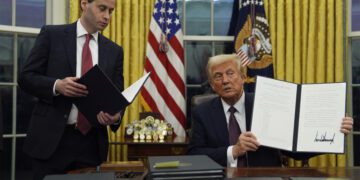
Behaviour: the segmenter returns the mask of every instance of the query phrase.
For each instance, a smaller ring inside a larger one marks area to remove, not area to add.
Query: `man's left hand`
[[[341,128],[341,132],[345,134],[346,135],[350,133],[350,132],[353,128],[353,118],[351,117],[344,117],[342,120]]]
[[[97,116],[98,122],[103,125],[110,125],[114,124],[114,123],[119,121],[120,116],[120,112],[113,115],[111,115],[108,113],[101,111],[97,114]]]

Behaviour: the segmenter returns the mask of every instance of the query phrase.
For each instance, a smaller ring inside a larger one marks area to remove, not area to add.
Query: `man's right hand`
[[[240,134],[239,139],[236,145],[234,145],[233,149],[233,153],[234,157],[243,156],[248,151],[255,151],[258,149],[260,145],[256,138],[254,134],[250,132],[243,132],[245,133],[241,133],[241,136]]]
[[[56,92],[68,97],[83,97],[87,95],[88,93],[86,86],[82,84],[75,82],[80,78],[74,77],[67,77],[63,79],[59,79],[56,81],[55,88]]]

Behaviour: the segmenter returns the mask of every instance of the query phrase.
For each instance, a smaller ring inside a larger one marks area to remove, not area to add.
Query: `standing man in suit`
[[[220,96],[199,105],[193,110],[193,122],[191,135],[188,150],[188,154],[205,154],[223,166],[234,167],[281,166],[280,151],[276,149],[261,146],[257,140],[255,135],[249,131],[251,123],[252,111],[254,96],[252,93],[244,93],[243,88],[246,77],[244,70],[237,55],[233,54],[229,55],[219,55],[210,58],[207,65],[208,79],[212,89]],[[349,116],[343,119],[341,130],[344,134],[351,132],[353,120]]]
[[[115,7],[115,0],[80,0],[82,12],[80,19],[76,23],[65,25],[55,25],[42,27],[41,31],[20,75],[19,84],[23,90],[39,99],[33,111],[23,151],[33,159],[33,180],[43,179],[46,174],[61,174],[74,169],[86,167],[94,167],[107,160],[108,146],[107,125],[115,132],[120,127],[120,113],[112,114],[101,111],[93,118],[98,121],[100,125],[91,127],[88,120],[82,115],[72,103],[71,98],[87,96],[88,92],[85,86],[76,82],[82,74],[96,64],[101,68],[119,89],[123,91],[123,52],[122,48],[99,33],[109,24],[112,13]]]

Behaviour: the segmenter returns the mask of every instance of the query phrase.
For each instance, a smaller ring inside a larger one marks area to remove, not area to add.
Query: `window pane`
[[[219,1],[215,1],[214,4],[214,35],[227,35],[230,23],[232,12],[233,2],[235,1],[231,0],[223,0]]]
[[[186,2],[186,35],[210,35],[211,31],[211,1],[207,0],[189,0],[187,1]]]
[[[215,55],[224,54],[228,54],[233,52],[232,48],[233,46],[233,42],[216,42],[215,45]]]
[[[5,25],[10,25],[12,24],[11,20],[12,10],[12,1],[10,0],[0,0],[0,24]]]
[[[45,21],[46,11],[46,7],[45,0],[17,0],[16,3],[16,26],[20,26],[31,27],[39,28],[46,23]]]
[[[31,159],[24,153],[22,148],[24,143],[25,138],[17,138],[16,143],[16,175],[15,179],[18,180],[26,180],[30,179],[31,176],[32,178],[31,165]]]
[[[2,33],[0,33],[0,78],[0,82],[12,82],[13,80],[13,35],[6,34]]]
[[[18,42],[17,46],[18,46],[18,63],[19,72],[20,72],[22,68],[24,63],[28,57],[29,54],[31,50],[35,43],[36,37],[36,36],[19,35],[18,38],[17,42]]]
[[[9,180],[11,176],[11,169],[10,171],[11,165],[11,140],[13,139],[9,138],[5,138],[3,143],[3,151],[0,151],[0,179],[3,180]]]
[[[352,5],[351,10],[352,10],[351,14],[352,13],[351,17],[352,23],[351,21],[352,31],[360,31],[360,23],[358,23],[358,21],[360,17],[360,1],[358,0],[352,0]]]
[[[192,41],[194,42],[186,42],[185,44],[186,58],[186,64],[187,68],[186,72],[187,76],[187,84],[199,84],[203,83],[207,80],[205,67],[207,63],[208,59],[211,55],[211,47],[212,47],[210,42],[198,42]]]
[[[359,52],[360,46],[360,39],[355,39],[353,40],[352,41],[352,46],[351,44],[352,50],[352,81],[354,84],[359,83],[360,83],[360,50]]]
[[[12,97],[12,87],[10,86],[0,86],[0,118],[2,119],[3,123],[3,130],[4,134],[8,134],[11,133],[12,121],[12,104],[13,106]]]
[[[353,117],[354,121],[353,130],[356,131],[360,131],[360,87],[353,87]]]

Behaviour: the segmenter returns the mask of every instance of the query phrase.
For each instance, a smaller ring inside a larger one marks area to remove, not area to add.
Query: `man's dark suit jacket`
[[[207,155],[218,163],[223,166],[227,166],[227,149],[229,146],[229,134],[226,119],[220,97],[215,97],[215,98],[207,102],[202,103],[193,109],[193,122],[190,140],[187,153],[190,154],[203,154]],[[247,152],[247,161],[246,163],[248,167],[269,166],[281,166],[280,152],[277,150],[261,146],[256,152]],[[245,93],[246,128],[249,132],[251,128],[252,111],[254,98],[254,95],[250,93]]]
[[[65,129],[70,111],[73,103],[68,98],[61,95],[57,96],[53,96],[53,87],[56,79],[62,79],[69,76],[76,77],[76,23],[67,25],[60,25],[44,26],[37,38],[34,46],[24,66],[19,78],[19,84],[22,89],[32,95],[38,98],[38,101],[34,108],[29,126],[26,140],[24,144],[24,151],[32,157],[40,159],[47,159],[52,155],[57,147]],[[122,48],[103,36],[99,32],[98,43],[99,50],[98,59],[98,64],[112,80],[119,89],[123,91],[123,52]],[[106,126],[92,127],[98,134],[99,151],[101,160],[106,160],[108,148],[108,137]],[[114,131],[118,130],[119,125],[110,127]]]

